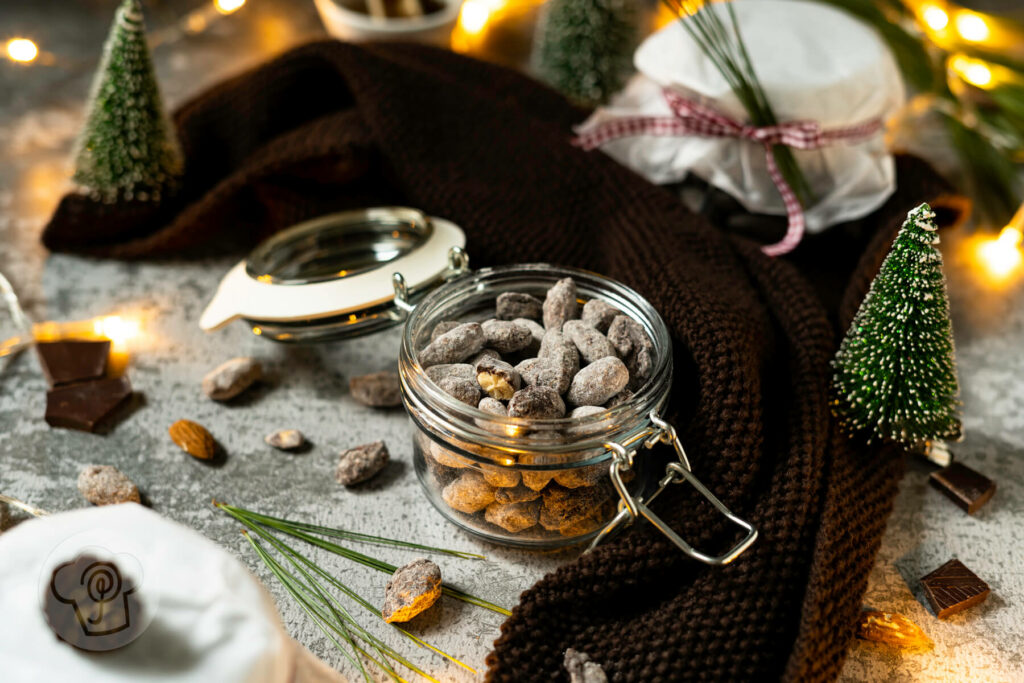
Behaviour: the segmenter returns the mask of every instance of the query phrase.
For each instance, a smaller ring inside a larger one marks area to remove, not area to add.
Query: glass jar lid
[[[218,329],[237,319],[244,319],[256,333],[277,341],[320,341],[368,334],[402,322],[413,302],[444,281],[468,269],[463,230],[451,222],[404,207],[381,207],[330,214],[293,226],[264,241],[226,275],[200,319],[200,327],[207,332]]]

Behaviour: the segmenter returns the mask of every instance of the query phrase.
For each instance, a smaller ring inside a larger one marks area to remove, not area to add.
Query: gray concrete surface
[[[342,659],[279,590],[246,547],[234,523],[208,505],[214,497],[272,513],[485,553],[487,563],[443,559],[443,572],[459,586],[508,606],[541,575],[574,556],[574,551],[535,553],[488,546],[447,525],[420,493],[411,465],[411,426],[401,410],[379,412],[356,405],[346,393],[349,375],[394,366],[398,334],[310,348],[275,346],[253,336],[239,324],[210,337],[199,332],[195,321],[230,261],[218,259],[180,263],[129,264],[47,255],[38,242],[38,233],[61,192],[68,149],[79,126],[91,68],[109,21],[111,3],[82,1],[57,10],[34,3],[3,3],[0,19],[4,32],[34,37],[54,58],[51,66],[18,67],[0,60],[0,268],[18,289],[30,313],[38,320],[77,320],[116,313],[142,321],[142,335],[132,343],[131,379],[144,401],[106,437],[48,428],[42,420],[45,386],[34,357],[25,353],[0,372],[0,491],[55,512],[83,505],[73,483],[81,466],[88,463],[114,464],[137,481],[154,510],[195,528],[234,551],[268,584],[278,601],[287,629],[326,661],[345,670]],[[964,243],[947,245],[968,438],[956,450],[961,459],[998,480],[1000,489],[991,505],[969,518],[926,484],[927,467],[912,465],[903,483],[865,603],[876,608],[903,612],[919,623],[937,643],[933,652],[905,656],[862,643],[853,645],[843,681],[916,680],[1024,681],[1024,536],[1020,522],[1024,506],[1024,290],[1019,283],[999,291],[980,284]],[[304,39],[322,34],[311,3],[253,0],[245,10],[219,22],[200,35],[161,45],[154,54],[166,97],[173,105],[205,86]],[[415,625],[419,634],[480,669],[502,618],[446,599]],[[992,585],[993,597],[979,608],[940,623],[914,595],[916,578],[956,555]],[[215,404],[200,396],[199,379],[223,359],[242,354],[264,359],[269,381],[231,405]],[[346,492],[332,480],[337,451],[345,446],[384,438],[396,460],[383,476],[363,488]],[[211,468],[183,454],[166,437],[167,426],[181,417],[207,424],[229,454],[223,467]],[[327,555],[319,555],[332,570],[373,601],[379,602],[385,577]],[[315,445],[299,456],[275,452],[263,444],[263,434],[281,427],[301,428]],[[442,680],[474,679],[436,656],[401,647]],[[183,3],[160,3],[150,24],[166,25]],[[398,564],[412,553],[382,550],[379,555]],[[399,644],[383,627],[376,632]]]

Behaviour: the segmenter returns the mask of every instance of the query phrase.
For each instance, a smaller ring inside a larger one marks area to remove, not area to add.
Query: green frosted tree
[[[857,314],[833,362],[834,413],[848,431],[865,436],[871,441],[891,440],[911,447],[931,440],[959,438],[961,431],[957,402],[958,386],[955,368],[951,320],[933,211],[925,203],[910,212]]]
[[[632,58],[640,36],[641,13],[638,0],[549,0],[538,24],[533,55],[533,67],[538,77],[571,99],[586,105],[597,105],[605,102],[623,86],[632,69]]]
[[[105,202],[121,200],[155,201],[175,188],[182,172],[183,164],[179,146],[164,109],[146,40],[141,7],[138,0],[123,0],[116,13],[92,87],[86,122],[75,149],[73,180],[84,194]]]

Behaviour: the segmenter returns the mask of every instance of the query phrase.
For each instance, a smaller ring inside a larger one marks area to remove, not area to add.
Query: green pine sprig
[[[679,17],[680,23],[694,41],[722,75],[748,114],[751,124],[758,127],[775,126],[779,122],[758,78],[741,33],[732,3],[724,3],[727,22],[723,20],[718,9],[704,0],[662,0]],[[785,145],[774,145],[772,153],[782,175],[804,207],[810,207],[815,201],[813,192],[791,149]]]
[[[381,610],[330,573],[276,536],[275,532],[283,533],[382,572],[393,573],[397,567],[367,555],[319,538],[314,534],[366,543],[413,549],[473,560],[486,559],[481,555],[398,540],[275,517],[216,501],[213,505],[247,527],[243,532],[260,559],[317,627],[361,673],[366,681],[372,680],[363,663],[363,659],[375,665],[392,681],[406,681],[395,670],[396,663],[431,681],[436,680],[396,650],[366,630],[330,591],[335,589],[382,622]],[[469,665],[395,624],[388,625],[418,647],[426,648],[468,671],[476,673]],[[506,609],[450,586],[442,586],[443,594],[506,616],[511,613]],[[267,546],[284,560],[275,558]]]

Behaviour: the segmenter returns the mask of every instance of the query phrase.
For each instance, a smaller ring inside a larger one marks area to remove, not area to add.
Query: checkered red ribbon
[[[758,127],[742,124],[714,109],[690,100],[666,88],[664,95],[675,116],[651,117],[625,117],[604,122],[577,137],[574,142],[583,149],[591,150],[618,138],[643,135],[674,136],[730,137],[754,141],[763,145],[766,155],[767,169],[784,202],[788,220],[788,230],[780,242],[763,247],[764,253],[773,256],[789,253],[800,241],[805,231],[805,218],[803,209],[795,193],[784,178],[775,161],[773,147],[780,144],[802,150],[817,149],[840,142],[861,142],[875,135],[883,126],[881,119],[874,119],[852,126],[823,130],[817,121],[793,121],[772,126]]]

